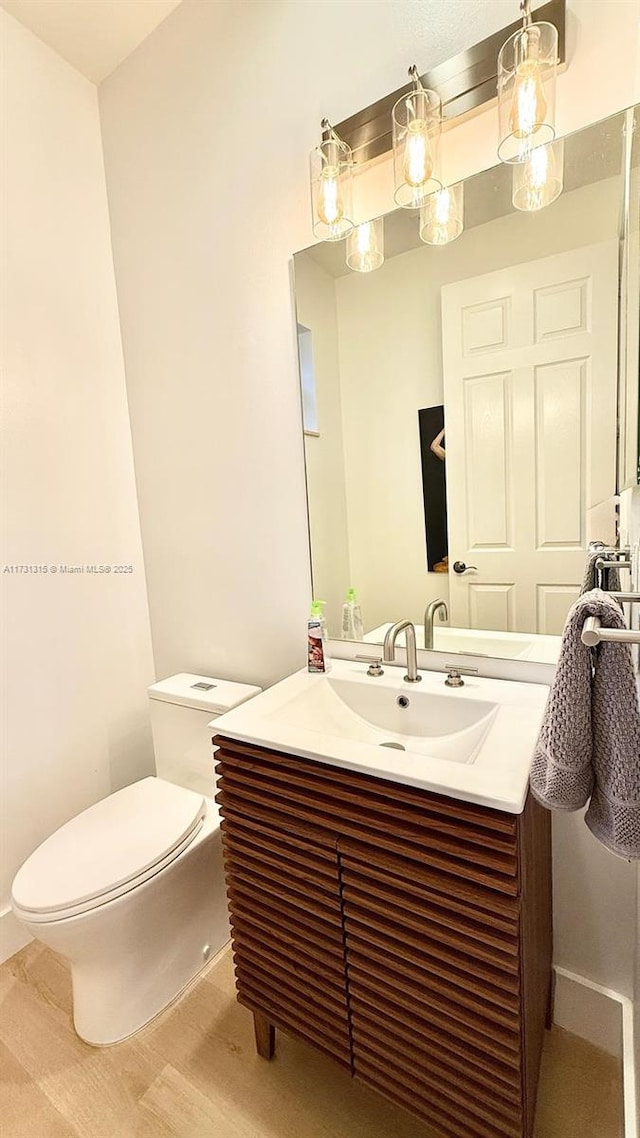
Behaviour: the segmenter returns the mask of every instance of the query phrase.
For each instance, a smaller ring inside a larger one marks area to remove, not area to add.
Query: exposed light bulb
[[[442,126],[442,110],[440,97],[436,92],[422,87],[415,65],[408,71],[414,85],[413,90],[401,97],[394,105],[392,113],[394,196],[397,205],[407,209],[419,209],[427,196],[442,184],[436,175],[439,145]]]
[[[516,76],[510,120],[511,129],[515,137],[519,139],[529,138],[539,127],[544,122],[547,108],[539,66],[536,61],[527,61],[519,66]]]
[[[451,239],[452,221],[455,226],[454,204],[448,188],[444,188],[435,194],[434,223],[432,233],[432,239],[435,244],[445,244]]]
[[[533,150],[527,164],[528,169],[526,179],[532,209],[540,208],[544,201],[544,194],[548,181],[555,175],[555,165],[552,152],[548,147],[538,147]]]
[[[370,222],[366,222],[357,227],[356,237],[356,241],[358,252],[363,255],[370,253],[371,247],[371,241],[372,235]]]
[[[419,119],[413,119],[408,123],[403,162],[403,171],[405,182],[413,188],[420,188],[429,180],[433,172],[434,167],[426,121]]]
[[[562,191],[563,175],[563,153],[561,140],[555,143],[537,147],[532,150],[525,161],[514,168],[514,182],[513,203],[516,208],[531,212],[539,210],[552,203]]]
[[[343,240],[353,229],[352,214],[352,151],[335,132],[327,119],[322,122],[323,138],[320,144],[313,148],[310,155],[310,175],[313,230],[315,236],[321,240],[335,242]]]
[[[516,139],[529,139],[545,121],[547,110],[547,104],[544,93],[539,56],[539,36],[535,28],[523,31],[520,43],[520,52],[522,57],[516,68],[513,96],[509,120],[510,128]]]
[[[420,236],[425,243],[432,245],[444,245],[456,239],[463,230],[463,187],[460,183],[453,187],[444,187],[428,197],[421,211]]]
[[[347,251],[346,262],[348,267],[355,271],[363,273],[371,272],[379,268],[384,262],[384,225],[382,217],[372,221],[362,223],[354,229],[347,239]]]
[[[339,170],[337,166],[327,166],[323,170],[319,182],[317,205],[318,216],[322,222],[331,227],[341,220],[344,215],[344,207],[340,191]]]
[[[450,192],[448,188],[444,188],[436,193],[435,218],[438,223],[445,225],[449,222],[452,206],[452,201]]]

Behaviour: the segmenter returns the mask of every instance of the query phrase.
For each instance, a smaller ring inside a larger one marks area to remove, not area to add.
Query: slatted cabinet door
[[[348,1020],[343,932],[338,861],[336,852],[337,836],[315,831],[312,827],[289,817],[286,796],[279,793],[279,783],[273,779],[264,794],[251,762],[232,749],[224,751],[218,770],[219,801],[223,812],[222,835],[238,999],[258,1016],[255,1029],[258,1035],[262,1015],[266,1023],[302,1037],[346,1067],[351,1067],[351,1047]],[[270,1045],[258,1043],[263,1054]]]
[[[260,1053],[270,1054],[271,1042],[264,1034],[277,1026],[297,1034],[351,1068],[355,1076],[428,1122],[441,1138],[532,1138],[537,1080],[551,976],[550,839],[548,815],[530,798],[523,816],[515,816],[388,781],[217,737],[223,836],[239,999],[254,1012]]]
[[[479,886],[470,893],[455,877],[436,882],[422,875],[420,863],[383,853],[347,840],[340,843],[353,1049],[354,1074],[455,1138],[518,1138],[522,1135],[521,1041],[518,900],[497,897]]]

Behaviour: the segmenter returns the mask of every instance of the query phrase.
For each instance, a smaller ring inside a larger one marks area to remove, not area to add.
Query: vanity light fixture
[[[310,152],[310,175],[313,227],[313,234],[321,240],[333,242],[343,240],[354,228],[352,205],[352,170],[353,162],[351,149],[337,134],[327,119],[322,120],[323,141]]]
[[[454,185],[442,188],[429,196],[421,209],[419,235],[421,240],[427,244],[440,246],[452,242],[464,231],[464,183],[460,182]]]
[[[384,221],[383,216],[356,226],[349,234],[347,238],[346,264],[351,270],[362,273],[372,272],[382,266],[384,259]]]
[[[428,195],[441,188],[441,183],[437,176],[439,148],[442,125],[442,106],[440,97],[435,91],[425,88],[421,81],[417,69],[414,64],[408,71],[413,84],[413,90],[401,96],[394,105],[392,112],[392,140],[394,175],[394,199],[397,205],[409,209],[419,209]]]
[[[514,165],[512,203],[517,210],[534,212],[541,209],[555,201],[562,194],[563,184],[564,156],[564,139],[559,139],[552,143],[534,148],[526,161]]]
[[[521,0],[523,26],[506,40],[498,54],[498,106],[500,139],[497,156],[505,163],[519,163],[527,160],[533,149],[553,141],[555,137],[555,107],[558,54],[558,29],[549,22],[531,22],[531,0]]]

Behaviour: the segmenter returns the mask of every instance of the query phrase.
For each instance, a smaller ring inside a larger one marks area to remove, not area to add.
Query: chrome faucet
[[[448,619],[448,608],[446,602],[442,599],[435,599],[426,606],[424,617],[424,646],[426,650],[433,650],[434,640],[434,636],[433,625],[436,612],[440,609],[440,623]]]
[[[405,631],[407,663],[407,673],[404,678],[407,682],[420,682],[422,678],[418,672],[415,628],[412,622],[405,620],[396,623],[385,634],[383,649],[383,663],[395,664],[395,646],[397,637],[401,631]]]

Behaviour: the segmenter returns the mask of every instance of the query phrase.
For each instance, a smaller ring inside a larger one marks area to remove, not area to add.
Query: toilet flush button
[[[201,682],[197,682],[191,685],[191,690],[209,691],[215,689],[217,685],[212,683]]]

